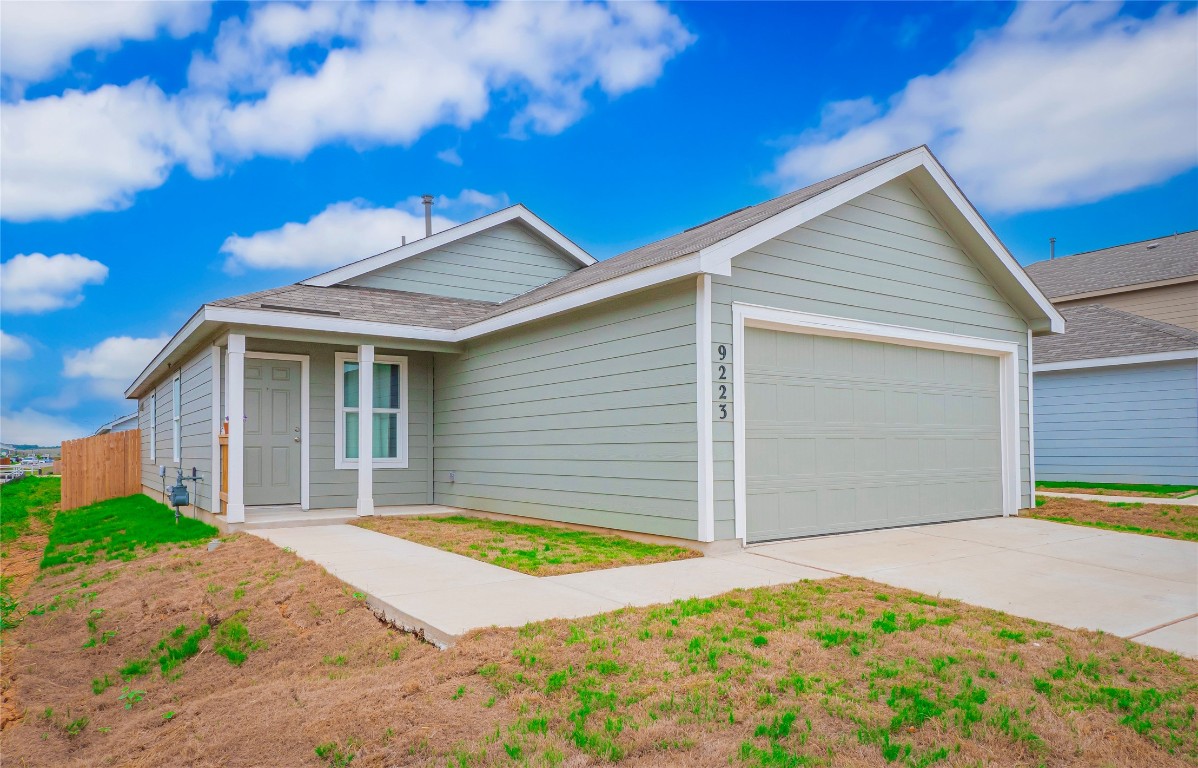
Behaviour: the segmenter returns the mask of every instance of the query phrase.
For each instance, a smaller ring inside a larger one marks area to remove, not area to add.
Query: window
[[[181,379],[179,375],[176,375],[172,382],[172,445],[173,461],[178,464],[181,459]]]
[[[156,433],[157,421],[156,392],[152,392],[149,399],[150,419],[149,439],[150,451],[150,462],[156,461],[156,453],[157,431]]]
[[[372,381],[373,400],[368,415],[372,422],[372,447],[373,466],[385,468],[407,468],[408,420],[407,416],[408,382],[407,358],[378,356],[373,364]],[[359,396],[360,367],[356,355],[349,353],[336,353],[337,373],[335,391],[337,413],[336,436],[336,468],[356,468],[361,453],[359,443],[359,420],[363,417]]]

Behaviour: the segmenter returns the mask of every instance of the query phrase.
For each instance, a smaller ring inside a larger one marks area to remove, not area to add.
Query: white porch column
[[[373,488],[373,441],[372,436],[373,414],[373,379],[374,345],[359,345],[358,350],[358,386],[359,421],[358,444],[358,494],[356,511],[359,516],[374,515]]]
[[[244,386],[245,336],[241,334],[229,334],[228,339],[227,372],[228,376],[226,390],[227,407],[226,411],[229,424],[228,439],[228,480],[227,523],[240,523],[245,521],[244,487]]]

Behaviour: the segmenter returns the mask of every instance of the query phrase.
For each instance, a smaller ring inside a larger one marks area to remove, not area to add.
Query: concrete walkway
[[[939,595],[1066,627],[1097,629],[1198,659],[1198,544],[1022,518],[992,518],[980,520],[814,538],[753,547],[748,552],[784,561],[857,576],[934,595]]]
[[[1052,492],[1037,490],[1035,495],[1042,496],[1068,498],[1115,503],[1141,503],[1192,506],[1198,506],[1198,495],[1182,498],[1172,498],[1129,496],[1117,496],[1090,494]]]
[[[833,573],[743,551],[686,560],[549,577],[535,577],[352,525],[330,525],[256,530],[250,532],[324,566],[329,572],[366,594],[368,603],[407,630],[422,631],[427,639],[445,648],[470,629],[492,626],[518,627],[532,621],[554,618],[573,618],[611,611],[626,606],[644,606],[692,597],[707,597],[733,590],[832,577]]]

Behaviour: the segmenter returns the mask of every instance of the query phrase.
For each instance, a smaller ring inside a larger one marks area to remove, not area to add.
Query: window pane
[[[375,408],[400,408],[400,365],[375,362],[374,366],[373,389],[373,402]]]
[[[398,416],[394,413],[374,413],[373,418],[373,458],[398,458]]]
[[[355,362],[344,362],[343,377],[344,407],[357,407],[359,403],[358,364]]]
[[[357,412],[347,412],[344,414],[345,424],[345,459],[358,459],[359,434],[359,421]]]

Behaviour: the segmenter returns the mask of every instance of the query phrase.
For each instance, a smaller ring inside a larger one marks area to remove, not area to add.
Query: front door
[[[244,494],[246,505],[298,504],[300,500],[301,452],[301,363],[297,361],[247,358],[245,364]]]

